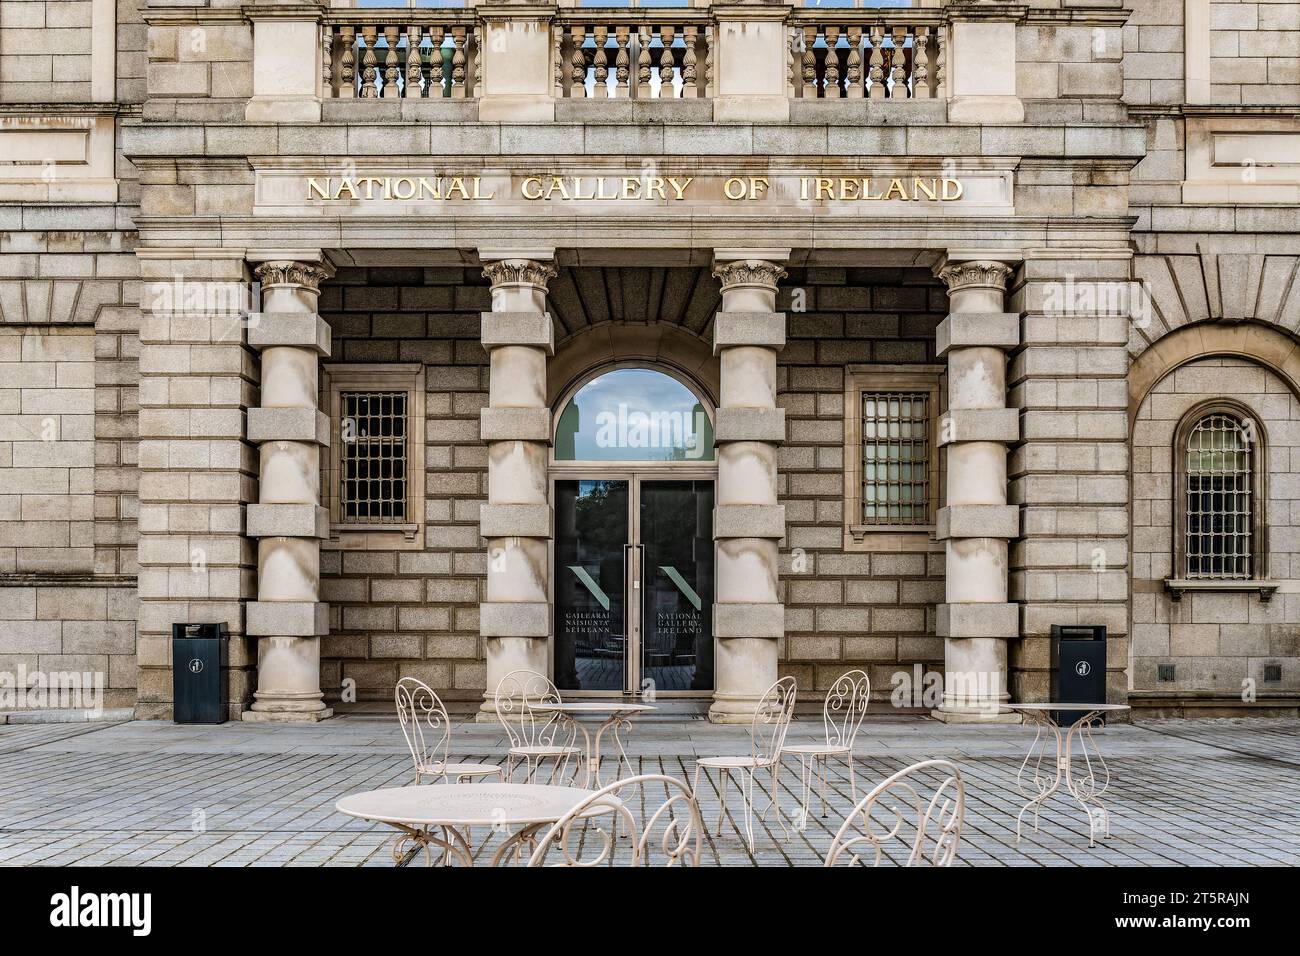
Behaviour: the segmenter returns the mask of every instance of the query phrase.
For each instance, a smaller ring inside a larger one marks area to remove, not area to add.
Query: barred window
[[[922,391],[868,391],[862,393],[862,523],[866,525],[926,525],[930,519],[930,464],[929,439],[930,393]]]
[[[1225,412],[1215,411],[1198,419],[1187,434],[1185,444],[1185,574],[1188,579],[1249,579],[1253,576],[1252,557],[1254,553],[1255,465],[1250,423]]]
[[[340,432],[341,457],[339,498],[343,521],[378,522],[405,522],[407,517],[407,392],[401,391],[363,392],[345,391],[339,394],[342,418]]]

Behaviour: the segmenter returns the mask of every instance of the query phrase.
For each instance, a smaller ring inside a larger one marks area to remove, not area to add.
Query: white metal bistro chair
[[[783,746],[795,703],[796,685],[793,677],[783,677],[768,688],[755,711],[751,725],[751,753],[747,756],[725,756],[698,758],[691,790],[698,796],[701,771],[717,770],[719,779],[719,810],[716,832],[720,836],[726,809],[727,780],[734,779],[741,791],[744,805],[746,839],[750,852],[754,852],[753,823],[755,778],[759,772],[766,771],[771,778],[770,806],[775,806],[777,819],[785,836],[789,836],[778,801],[778,775]]]
[[[800,761],[800,777],[803,787],[802,809],[806,822],[810,808],[811,782],[814,775],[818,778],[822,817],[827,814],[827,764],[832,757],[841,759],[847,764],[852,801],[856,803],[857,799],[853,751],[855,740],[869,704],[870,684],[868,675],[861,670],[852,670],[840,676],[830,688],[824,701],[823,716],[825,739],[821,742],[787,744],[783,749],[783,756],[797,756]]]
[[[824,863],[828,867],[839,865],[867,865],[862,858],[869,853],[873,858],[870,865],[879,866],[893,840],[898,840],[907,851],[905,865],[951,866],[957,854],[964,817],[964,786],[959,768],[948,760],[929,760],[910,766],[891,775],[854,806],[835,835]],[[922,796],[922,790],[930,793],[928,799]]]
[[[557,712],[535,711],[535,705],[543,703],[562,704],[559,693],[552,682],[543,675],[527,670],[516,670],[503,677],[494,691],[494,705],[496,713],[507,734],[509,745],[506,776],[510,780],[521,762],[526,768],[525,783],[532,783],[543,763],[550,759],[554,764],[548,782],[554,785],[563,781],[571,761],[575,777],[582,765],[582,749],[575,745],[577,730],[575,722],[562,720]]]
[[[450,761],[451,723],[447,710],[438,695],[422,681],[409,677],[398,680],[395,691],[396,708],[404,735],[413,759],[417,786],[427,777],[457,782],[495,777],[505,780],[505,768],[494,764],[472,763],[455,763]]]
[[[548,866],[586,867],[597,866],[699,866],[703,823],[694,794],[682,780],[666,775],[646,774],[615,781],[591,795],[559,819],[538,842],[528,862],[529,867]],[[644,808],[638,821],[636,807]]]

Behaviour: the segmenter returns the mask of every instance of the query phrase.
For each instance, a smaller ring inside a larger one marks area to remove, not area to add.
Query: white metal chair
[[[408,677],[398,680],[395,691],[395,701],[401,727],[413,759],[417,785],[422,784],[424,776],[457,782],[495,776],[505,780],[505,770],[499,765],[476,763],[454,763],[450,761],[451,722],[444,704],[435,692],[420,680]]]
[[[830,688],[824,701],[823,716],[825,737],[824,742],[786,744],[782,756],[798,756],[800,763],[800,779],[803,785],[802,810],[806,822],[810,808],[811,780],[814,774],[818,777],[822,816],[827,814],[827,765],[832,756],[841,759],[847,764],[852,801],[856,803],[857,799],[853,752],[855,740],[869,704],[870,684],[868,675],[861,670],[852,670],[840,676]]]
[[[959,768],[948,760],[930,760],[913,765],[891,775],[854,806],[835,835],[824,863],[828,867],[839,865],[863,865],[862,856],[869,852],[874,856],[872,866],[879,866],[890,842],[896,839],[910,847],[905,865],[951,866],[957,854],[964,817],[964,786]],[[921,794],[922,789],[933,791],[927,801]]]
[[[575,745],[577,731],[575,723],[563,721],[557,712],[534,710],[536,704],[563,702],[553,683],[543,675],[527,670],[516,670],[503,677],[494,691],[495,711],[507,734],[509,742],[506,777],[512,780],[517,766],[522,762],[526,768],[525,783],[532,783],[540,766],[547,760],[555,761],[548,783],[555,784],[564,780],[569,763],[573,761],[575,777],[582,764],[582,750]]]
[[[588,797],[558,820],[538,842],[527,864],[532,866],[699,866],[703,823],[694,794],[681,779],[652,773],[615,781]],[[644,814],[639,822],[634,808],[644,807]]]
[[[784,742],[794,708],[796,688],[794,677],[783,677],[768,688],[755,711],[751,725],[751,751],[749,756],[725,756],[698,758],[692,788],[698,799],[700,771],[717,770],[719,778],[719,810],[716,832],[720,835],[726,808],[727,781],[735,772],[742,775],[736,782],[741,791],[744,803],[746,840],[750,853],[754,850],[753,825],[753,800],[756,775],[761,771],[768,771],[771,782],[771,805],[777,808],[777,819],[785,836],[789,836],[778,802],[778,774]]]

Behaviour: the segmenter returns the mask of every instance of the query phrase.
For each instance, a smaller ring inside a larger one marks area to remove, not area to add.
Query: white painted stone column
[[[945,639],[945,690],[943,704],[933,715],[948,722],[1019,721],[1007,708],[1007,640],[1019,637],[1019,607],[1008,601],[1008,540],[1019,536],[1019,508],[1007,503],[1007,447],[1019,437],[1018,410],[1006,407],[1007,352],[1019,342],[1019,316],[1003,311],[1007,280],[1014,270],[1002,262],[983,260],[947,263],[936,273],[949,289],[950,313],[937,329],[937,354],[948,361],[948,412],[940,422],[940,444],[947,447],[947,505],[937,515],[937,536],[946,542],[946,601],[937,608],[937,634]]]
[[[547,675],[547,643],[551,622],[548,581],[549,544],[554,528],[548,490],[548,449],[551,438],[551,417],[546,398],[546,362],[554,352],[553,322],[546,310],[547,282],[557,274],[549,261],[553,253],[533,251],[515,253],[481,251],[485,275],[491,282],[492,310],[481,315],[481,340],[490,357],[489,406],[481,411],[481,437],[488,446],[488,501],[481,506],[480,529],[488,547],[486,598],[480,606],[480,633],[485,638],[486,684],[480,717],[492,714],[493,693],[501,678],[520,668]]]
[[[784,608],[779,595],[778,543],[785,535],[784,506],[778,504],[776,451],[785,434],[784,410],[776,407],[776,356],[785,343],[785,315],[775,311],[778,280],[787,274],[778,262],[788,257],[788,250],[740,251],[718,250],[713,275],[721,280],[722,306],[714,321],[714,351],[720,358],[720,400],[714,428],[718,467],[714,521],[717,550],[714,618],[715,652],[715,692],[708,719],[722,723],[748,723],[765,690],[777,679],[778,641],[784,634]]]
[[[242,716],[249,721],[316,721],[331,716],[320,689],[320,636],[328,632],[327,605],[319,601],[320,540],[328,535],[328,513],[320,505],[320,449],[329,442],[328,418],[318,410],[319,359],[330,354],[330,329],[316,311],[320,282],[332,273],[320,262],[273,260],[260,264],[254,271],[262,286],[262,311],[250,323],[248,343],[261,354],[260,407],[248,409],[247,439],[259,446],[259,501],[246,508],[246,534],[258,540],[258,599],[246,605],[246,632],[258,637],[257,687],[251,709]]]

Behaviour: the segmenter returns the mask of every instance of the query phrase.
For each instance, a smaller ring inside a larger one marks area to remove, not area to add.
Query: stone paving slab
[[[390,829],[338,815],[332,805],[346,793],[413,782],[409,760],[396,720],[367,715],[299,726],[231,723],[214,726],[183,726],[154,722],[0,726],[0,865],[392,866]],[[1016,775],[1034,732],[1025,726],[951,727],[923,718],[868,719],[855,752],[859,793],[909,763],[942,756],[960,765],[966,782],[967,814],[958,864],[1019,866],[1290,865],[1300,864],[1300,722],[1292,720],[1149,721],[1109,726],[1096,735],[1111,768],[1112,839],[1089,849],[1084,814],[1067,795],[1057,795],[1044,811],[1037,834],[1028,828],[1020,845],[1015,845]],[[713,834],[720,802],[715,778],[700,788],[700,804],[709,828],[704,862],[715,865],[818,865],[852,800],[844,765],[830,765],[828,815],[821,817],[816,799],[807,825],[784,839],[773,815],[756,823],[756,853],[745,846],[740,804],[733,787],[720,835]],[[639,721],[626,748],[640,772],[662,772],[691,782],[697,756],[748,753],[747,728],[662,718]],[[468,760],[502,764],[506,741],[500,727],[464,720],[455,727],[454,756]],[[793,766],[781,777],[781,803],[792,824],[802,793]],[[805,717],[792,724],[788,742],[812,741],[822,734],[820,720]]]

